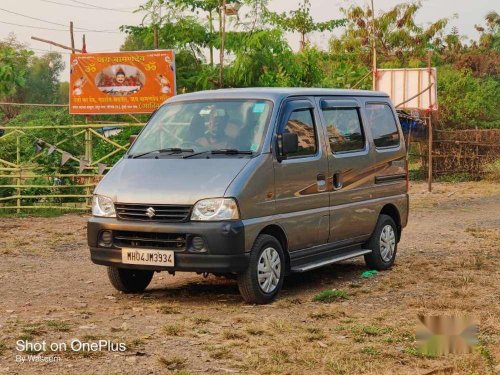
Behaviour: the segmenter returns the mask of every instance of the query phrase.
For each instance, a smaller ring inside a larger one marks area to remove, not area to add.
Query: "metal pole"
[[[433,164],[432,166],[433,158],[433,142],[432,119],[432,92],[430,87],[428,91],[429,99],[429,105],[428,128],[428,191],[431,192],[432,190],[432,178]],[[431,75],[432,71],[431,65],[432,51],[428,51],[428,82],[429,88],[431,85]]]
[[[372,84],[372,89],[375,90],[377,89],[377,55],[376,51],[375,20],[375,15],[374,2],[375,1],[371,0],[372,23],[372,75],[373,79]]]

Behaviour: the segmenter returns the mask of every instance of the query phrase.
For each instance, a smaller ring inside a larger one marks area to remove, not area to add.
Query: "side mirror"
[[[298,135],[295,133],[281,133],[283,134],[278,134],[277,139],[277,155],[279,161],[286,159],[288,154],[296,153],[298,150]]]
[[[129,138],[129,144],[132,145],[135,141],[137,139],[138,135],[131,135]]]

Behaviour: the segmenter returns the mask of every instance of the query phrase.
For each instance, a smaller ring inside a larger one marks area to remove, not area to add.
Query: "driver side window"
[[[294,133],[298,135],[298,152],[288,155],[289,158],[312,156],[317,153],[317,141],[315,125],[313,114],[311,109],[302,109],[300,110],[295,110],[290,116],[284,128],[284,133]]]

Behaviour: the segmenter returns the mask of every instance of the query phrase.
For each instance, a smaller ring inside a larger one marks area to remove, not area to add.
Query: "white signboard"
[[[377,70],[377,90],[387,93],[396,107],[400,109],[438,110],[437,95],[437,72],[436,68],[431,68],[429,73],[429,68],[416,68],[414,69],[381,69]],[[430,96],[427,89],[430,85]]]

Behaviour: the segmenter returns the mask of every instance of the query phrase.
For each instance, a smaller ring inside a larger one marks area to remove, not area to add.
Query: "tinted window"
[[[358,110],[355,108],[332,108],[330,109],[325,109],[323,112],[326,123],[330,145],[332,152],[340,152],[362,150],[365,143]]]
[[[316,154],[317,146],[314,122],[311,110],[307,109],[308,110],[298,110],[293,112],[285,125],[284,132],[296,133],[298,136],[299,147],[298,148],[298,152],[293,154],[289,154],[290,157],[299,156],[307,156]]]
[[[376,147],[385,147],[396,146],[400,143],[398,130],[397,129],[397,125],[391,108],[386,104],[367,104],[366,109],[367,118],[373,135],[374,141]]]

